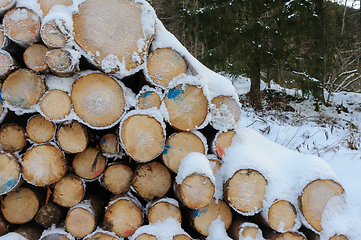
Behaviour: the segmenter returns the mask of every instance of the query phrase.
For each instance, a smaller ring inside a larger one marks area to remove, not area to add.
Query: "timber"
[[[13,124],[5,124],[1,126],[0,131],[0,144],[3,150],[9,152],[14,152],[22,150],[26,145],[26,140],[25,129],[22,127],[16,124],[12,123]]]
[[[153,200],[152,203],[151,201],[147,207],[147,213],[146,217],[149,223],[155,223],[159,221],[163,221],[170,217],[171,217],[175,219],[180,223],[182,223],[182,217],[180,207],[175,204],[171,201],[167,200],[167,198],[161,198],[157,200]],[[172,200],[176,201],[175,199]]]
[[[211,110],[210,112],[212,116],[212,120],[210,123],[215,129],[222,130],[227,130],[235,128],[237,124],[241,117],[241,110],[239,104],[234,98],[227,96],[217,96],[211,100]]]
[[[74,3],[70,0],[38,0],[38,4],[40,5],[40,9],[42,10],[43,16],[44,17],[46,16],[54,5],[58,5],[69,6],[73,4]]]
[[[216,135],[212,143],[212,149],[215,154],[220,158],[222,158],[224,154],[226,149],[232,144],[232,139],[236,134],[236,132],[232,130],[230,130],[223,132],[224,131],[219,131]]]
[[[54,137],[56,129],[55,128],[55,124],[44,117],[42,116],[37,115],[32,117],[27,121],[26,129],[26,133],[29,138],[36,143],[44,143],[48,142]]]
[[[29,69],[35,72],[43,72],[48,71],[49,67],[46,61],[46,55],[49,50],[47,47],[41,44],[32,44],[32,45],[28,47],[25,51],[23,55],[24,62]]]
[[[89,137],[87,128],[79,122],[74,121],[72,122],[64,122],[59,128],[56,134],[56,139],[58,143],[60,148],[65,151],[73,154],[81,152],[85,150],[88,145],[89,141]]]
[[[0,49],[0,79],[2,80],[6,78],[13,70],[17,68],[17,65],[14,59],[8,51]]]
[[[62,179],[55,183],[53,191],[53,201],[61,206],[69,208],[74,206],[82,201],[85,195],[85,193],[86,187],[84,181],[78,176],[73,173],[67,173]]]
[[[59,77],[68,77],[79,71],[79,63],[77,58],[72,54],[73,50],[68,50],[64,48],[57,48],[59,49],[54,49],[47,52],[46,55],[46,62],[50,69],[53,74]]]
[[[14,156],[10,154],[5,153],[1,152],[0,155],[0,195],[3,195],[8,193],[19,186],[21,183],[21,168],[17,158]]]
[[[72,106],[70,96],[65,92],[61,90],[56,89],[52,89],[44,94],[43,98],[40,100],[40,104],[39,104],[41,112],[44,116],[51,120],[56,121],[64,119],[65,117],[69,115],[72,109]]]
[[[70,37],[70,33],[68,29],[66,28],[65,23],[61,20],[53,20],[47,22],[42,25],[40,32],[41,39],[48,48],[64,48],[69,41]]]
[[[107,190],[116,195],[122,194],[127,192],[130,188],[132,181],[133,176],[133,172],[131,168],[127,164],[120,162],[116,162],[108,165],[100,179],[100,181],[101,185],[105,187]]]
[[[268,222],[270,227],[275,230],[278,231],[278,230],[285,231],[291,230],[295,224],[295,221],[297,217],[297,213],[296,209],[293,204],[288,201],[284,200],[278,200],[269,207],[267,217]]]
[[[111,156],[120,154],[120,150],[119,141],[117,135],[117,134],[112,133],[108,133],[101,137],[101,138],[99,141],[99,146],[103,153],[111,155]]]
[[[161,105],[162,101],[162,100],[161,96],[154,90],[150,89],[149,90],[142,92],[140,92],[137,96],[137,109],[148,109],[153,107],[159,109]]]
[[[35,217],[36,222],[43,227],[48,228],[52,226],[52,224],[56,224],[60,222],[64,218],[66,214],[66,210],[55,203],[51,201],[50,201],[39,209]]]

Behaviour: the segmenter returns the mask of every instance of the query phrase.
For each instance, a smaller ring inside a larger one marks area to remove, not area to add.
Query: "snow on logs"
[[[342,197],[344,190],[330,171],[316,159],[317,168],[303,166],[310,177],[302,178],[295,169],[278,154],[270,159],[263,149],[270,144],[254,133],[238,127],[241,117],[241,110],[238,97],[230,81],[204,67],[162,26],[149,4],[143,0],[78,1],[60,0],[38,0],[36,4],[24,1],[0,1],[0,10],[4,16],[0,29],[1,126],[0,131],[0,191],[1,199],[0,236],[21,224],[27,228],[35,225],[36,239],[138,239],[203,239],[213,233],[212,225],[219,221],[225,223],[220,227],[234,239],[241,239],[247,236],[255,238],[270,236],[274,239],[304,239],[301,226],[311,230],[317,237],[324,232],[322,214],[337,197]],[[302,181],[296,186],[284,185],[285,182],[293,182],[297,175]],[[336,230],[329,239],[336,239],[346,233]],[[286,158],[301,158],[293,153]],[[283,166],[289,166],[288,170],[280,173]],[[284,178],[285,172],[293,173]]]

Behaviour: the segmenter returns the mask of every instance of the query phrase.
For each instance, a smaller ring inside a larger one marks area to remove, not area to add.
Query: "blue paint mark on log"
[[[101,144],[105,144],[107,140],[105,139],[107,138],[103,138],[101,141]]]
[[[147,91],[145,92],[139,96],[142,98],[146,98],[153,92],[151,91]]]
[[[198,217],[204,213],[206,213],[208,209],[208,207],[204,207],[206,208],[196,209],[194,212],[194,217],[193,215],[194,219]]]
[[[17,179],[12,179],[8,181],[0,187],[0,193],[3,193],[8,191],[16,185],[17,181]]]
[[[183,100],[182,97],[183,97],[182,90],[182,86],[178,86],[178,87],[172,89],[168,92],[167,97],[168,98],[175,101],[179,101]]]
[[[169,144],[166,144],[163,151],[163,155],[164,155],[168,154],[169,149],[171,148]]]

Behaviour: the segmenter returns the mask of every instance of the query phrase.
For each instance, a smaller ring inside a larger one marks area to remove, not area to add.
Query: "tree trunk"
[[[41,143],[45,143],[50,141],[54,137],[55,133],[55,124],[45,118],[45,117],[37,115],[30,118],[29,119],[26,126],[26,133],[29,138],[36,143],[40,144]]]
[[[246,215],[254,215],[261,210],[265,196],[265,190],[267,183],[267,181],[262,174],[257,171],[250,169],[240,169],[229,179],[225,182],[223,188],[225,201],[236,211],[241,214]]]
[[[65,174],[67,170],[67,163],[65,159],[65,156],[62,151],[52,144],[48,143],[48,144],[34,146],[26,151],[22,158],[21,164],[23,171],[23,176],[27,181],[36,186],[43,187],[55,183],[61,179]]]
[[[184,85],[179,85],[175,87],[170,89],[166,95],[163,102],[164,103],[169,115],[169,119],[167,119],[170,125],[176,129],[184,131],[190,131],[199,128],[205,121],[209,110],[208,105],[207,99],[203,92],[203,90],[195,85],[186,84]]]
[[[152,52],[147,62],[147,70],[149,81],[154,84],[163,88],[167,88],[171,80],[181,74],[185,74],[187,70],[187,66],[185,61],[180,54],[179,54],[174,50],[170,48],[158,48]]]
[[[53,193],[53,201],[61,206],[66,207],[72,207],[80,203],[83,199],[85,195],[86,186],[84,181],[78,176],[72,173],[68,173],[59,181],[55,183]]]
[[[176,132],[169,137],[166,141],[164,150],[161,156],[163,163],[173,172],[177,172],[182,159],[190,153],[193,152],[199,152],[206,155],[207,150],[202,140],[205,136],[198,135],[192,132]]]
[[[158,119],[147,114],[147,112],[141,113],[138,111],[133,116],[131,112],[124,118],[120,126],[120,139],[124,150],[136,161],[142,163],[148,162],[152,160],[161,154],[164,148],[165,139],[165,135],[164,123],[159,121]]]
[[[105,231],[99,228],[98,229],[94,231],[94,232],[87,236],[82,239],[84,240],[119,240],[121,239],[112,232],[106,231]]]
[[[51,8],[55,5],[71,6],[73,4],[72,0],[38,0],[38,4],[39,4],[41,11],[42,9],[43,17],[44,17],[48,14]]]

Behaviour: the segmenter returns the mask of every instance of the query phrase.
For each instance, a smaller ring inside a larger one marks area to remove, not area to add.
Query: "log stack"
[[[241,115],[240,104],[233,88],[229,90],[210,91],[212,83],[202,72],[204,68],[173,40],[168,40],[171,44],[161,44],[169,38],[149,4],[142,0],[111,0],[107,1],[87,0],[77,4],[70,1],[37,0],[37,6],[23,6],[15,1],[0,1],[0,9],[3,14],[1,27],[0,74],[1,83],[0,174],[1,213],[0,220],[0,235],[19,234],[28,240],[37,239],[206,239],[211,222],[220,217],[233,240],[248,236],[278,239],[304,239],[302,232],[295,233],[294,219],[304,217],[306,227],[317,234],[322,231],[321,216],[328,200],[343,193],[343,187],[333,180],[324,179],[309,183],[299,195],[300,205],[279,199],[268,210],[268,217],[261,216],[268,182],[262,172],[251,168],[237,169],[234,175],[218,184],[224,156],[235,135]],[[20,224],[30,225],[36,238],[19,229]],[[230,86],[229,80],[221,78],[220,84]],[[222,197],[216,197],[219,188],[223,189]],[[325,192],[321,197],[314,192]]]

